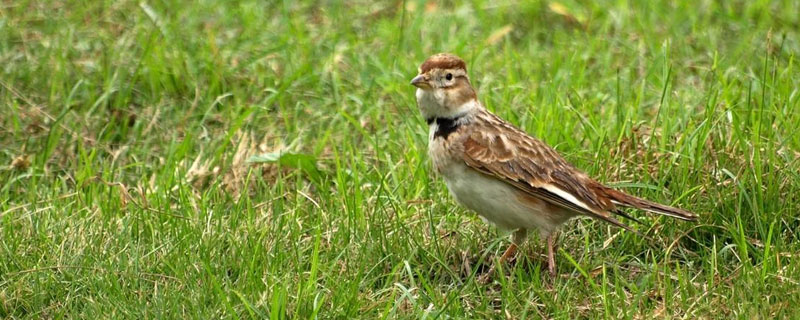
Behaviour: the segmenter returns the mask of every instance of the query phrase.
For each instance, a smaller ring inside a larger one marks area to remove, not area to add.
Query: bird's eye
[[[449,80],[447,81],[452,80],[453,76],[451,73],[448,73],[446,76],[446,79]]]

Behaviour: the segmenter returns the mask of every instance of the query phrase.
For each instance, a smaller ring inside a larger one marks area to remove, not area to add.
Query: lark
[[[502,262],[512,257],[530,232],[537,231],[547,244],[547,261],[549,274],[555,275],[554,242],[554,230],[572,218],[584,215],[630,231],[634,230],[619,221],[617,216],[635,220],[620,208],[633,208],[688,221],[696,220],[697,216],[691,212],[642,199],[611,188],[595,180],[569,163],[551,147],[488,111],[479,100],[468,76],[465,62],[455,55],[442,53],[431,56],[419,67],[419,74],[410,81],[416,88],[416,98],[419,109],[429,126],[428,153],[435,169],[445,182],[450,193],[458,203],[473,211],[502,230],[512,232],[512,242],[497,262]]]

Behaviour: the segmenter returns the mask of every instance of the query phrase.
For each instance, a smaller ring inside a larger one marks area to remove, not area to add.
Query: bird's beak
[[[418,75],[411,80],[410,84],[415,86],[419,88],[421,88],[429,86],[424,76],[425,75],[419,74],[421,75]]]

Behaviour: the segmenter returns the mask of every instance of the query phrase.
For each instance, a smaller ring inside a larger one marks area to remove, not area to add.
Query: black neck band
[[[434,133],[434,138],[442,137],[446,140],[448,136],[452,133],[461,125],[458,121],[462,116],[452,118],[443,118],[437,117],[427,118],[426,120],[429,125],[436,122],[437,126],[437,129]]]

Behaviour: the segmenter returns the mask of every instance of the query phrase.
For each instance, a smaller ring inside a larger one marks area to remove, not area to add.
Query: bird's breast
[[[429,131],[428,154],[436,171],[441,174],[445,174],[448,169],[454,165],[454,155],[451,148],[450,134],[442,135],[439,124],[434,121],[429,124]]]

